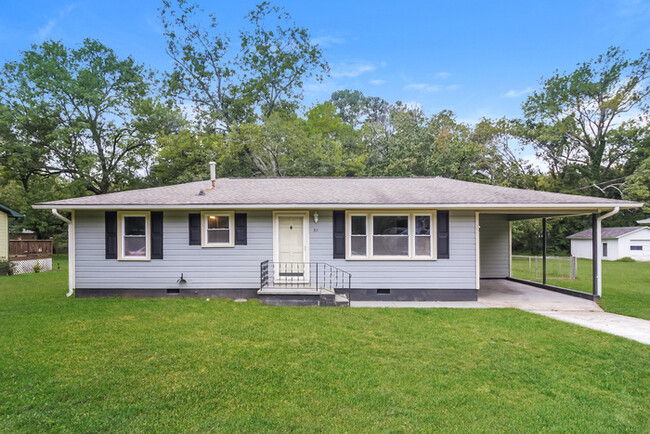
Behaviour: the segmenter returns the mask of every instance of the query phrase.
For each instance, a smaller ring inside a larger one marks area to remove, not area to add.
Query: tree
[[[23,53],[20,62],[6,62],[0,74],[0,102],[9,109],[1,111],[2,140],[8,144],[0,156],[4,164],[19,172],[36,173],[47,175],[64,175],[73,180],[80,180],[91,193],[100,194],[108,192],[116,182],[124,184],[138,177],[147,166],[157,137],[172,132],[182,125],[179,115],[172,107],[151,96],[156,91],[153,73],[129,57],[121,59],[112,50],[95,40],[86,39],[78,49],[67,48],[60,43],[50,41]]]
[[[577,69],[570,73],[557,73],[542,82],[542,89],[529,96],[523,106],[527,129],[522,135],[523,139],[531,141],[536,147],[541,157],[546,160],[553,171],[557,173],[572,167],[579,171],[579,175],[593,184],[603,180],[612,167],[624,161],[628,149],[613,141],[613,131],[622,124],[624,117],[647,110],[647,98],[650,93],[648,81],[650,70],[650,50],[644,52],[634,59],[626,58],[626,51],[613,47],[595,59],[578,65]]]
[[[390,104],[381,98],[377,97],[366,97],[361,91],[355,90],[341,90],[331,93],[330,101],[337,109],[338,116],[345,122],[355,127],[365,123],[379,123],[387,121],[391,108]]]
[[[316,106],[309,110],[305,119],[292,115],[274,113],[262,123],[244,124],[236,127],[225,137],[222,148],[218,150],[219,166],[227,166],[247,155],[255,173],[260,176],[341,176],[362,172],[364,163],[363,156],[355,153],[349,144],[356,142],[354,129],[339,119],[332,104],[327,103]]]
[[[472,128],[456,121],[452,111],[443,111],[428,117],[419,109],[398,104],[393,107],[387,127],[374,128],[377,124],[371,123],[363,127],[364,140],[368,147],[368,173],[377,176],[441,176],[454,179],[481,180],[476,174],[486,168],[488,161],[486,157],[494,151],[486,144],[474,140]]]
[[[167,43],[167,52],[175,65],[168,79],[170,93],[185,102],[191,104],[200,128],[209,133],[230,131],[231,127],[253,121],[258,117],[269,118],[275,111],[294,112],[301,97],[301,90],[305,80],[314,77],[319,79],[330,70],[318,46],[312,43],[307,29],[296,25],[284,10],[267,2],[262,2],[247,14],[248,26],[240,30],[238,47],[226,36],[218,33],[217,17],[214,13],[207,14],[196,4],[189,4],[184,0],[165,0],[160,11]]]
[[[640,164],[635,172],[626,179],[625,186],[623,192],[626,199],[642,202],[644,202],[643,212],[650,213],[650,156]]]

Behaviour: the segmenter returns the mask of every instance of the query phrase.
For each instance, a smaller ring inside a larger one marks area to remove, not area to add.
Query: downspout
[[[593,253],[594,253],[593,257],[595,272],[594,278],[595,278],[593,295],[599,299],[602,295],[602,246],[601,244],[602,226],[601,222],[605,219],[611,217],[619,212],[620,208],[617,206],[611,211],[596,218],[596,226],[593,231],[592,237],[594,245]]]
[[[73,236],[73,222],[69,219],[61,215],[56,209],[52,209],[52,214],[61,220],[65,222],[68,226],[68,240],[69,276],[69,290],[65,297],[69,297],[73,295],[73,281],[72,276],[74,272],[73,266],[72,262],[74,261],[73,248],[74,237]]]

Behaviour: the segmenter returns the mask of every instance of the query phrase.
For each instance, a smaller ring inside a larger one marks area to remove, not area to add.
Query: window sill
[[[435,257],[411,257],[389,256],[384,257],[380,256],[378,257],[346,257],[345,260],[350,261],[435,261],[438,259]]]
[[[235,247],[234,243],[232,244],[202,244],[201,247],[204,248],[230,248]]]
[[[129,257],[121,257],[117,259],[118,261],[135,262],[143,262],[150,261],[152,260],[148,257],[143,258]]]

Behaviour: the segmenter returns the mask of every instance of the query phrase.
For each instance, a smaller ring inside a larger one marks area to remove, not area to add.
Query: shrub
[[[637,262],[636,260],[630,257],[622,257],[617,260],[617,262]]]
[[[9,260],[0,260],[0,275],[12,275],[14,270],[14,264]]]
[[[39,273],[41,270],[40,262],[38,261],[37,261],[33,268],[34,273]]]

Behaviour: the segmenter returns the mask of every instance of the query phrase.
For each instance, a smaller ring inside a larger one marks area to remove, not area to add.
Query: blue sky
[[[618,45],[635,54],[650,47],[650,1],[632,0],[594,1],[501,2],[371,1],[279,1],[275,3],[284,6],[299,24],[310,29],[314,38],[321,44],[332,69],[332,76],[321,83],[310,82],[305,85],[305,104],[326,100],[334,89],[360,89],[368,95],[420,104],[428,114],[444,109],[452,109],[460,120],[472,122],[482,117],[519,117],[521,104],[528,93],[539,85],[540,77],[551,75],[555,69],[570,70],[578,63],[603,53],[609,45]],[[156,69],[163,70],[169,67],[157,12],[160,2],[155,0],[68,1],[4,1],[0,21],[0,62],[18,58],[20,51],[48,39],[60,40],[69,45],[77,44],[85,37],[97,38],[123,55],[130,55]],[[217,11],[223,31],[235,31],[246,13],[257,1],[202,1],[204,9]]]

